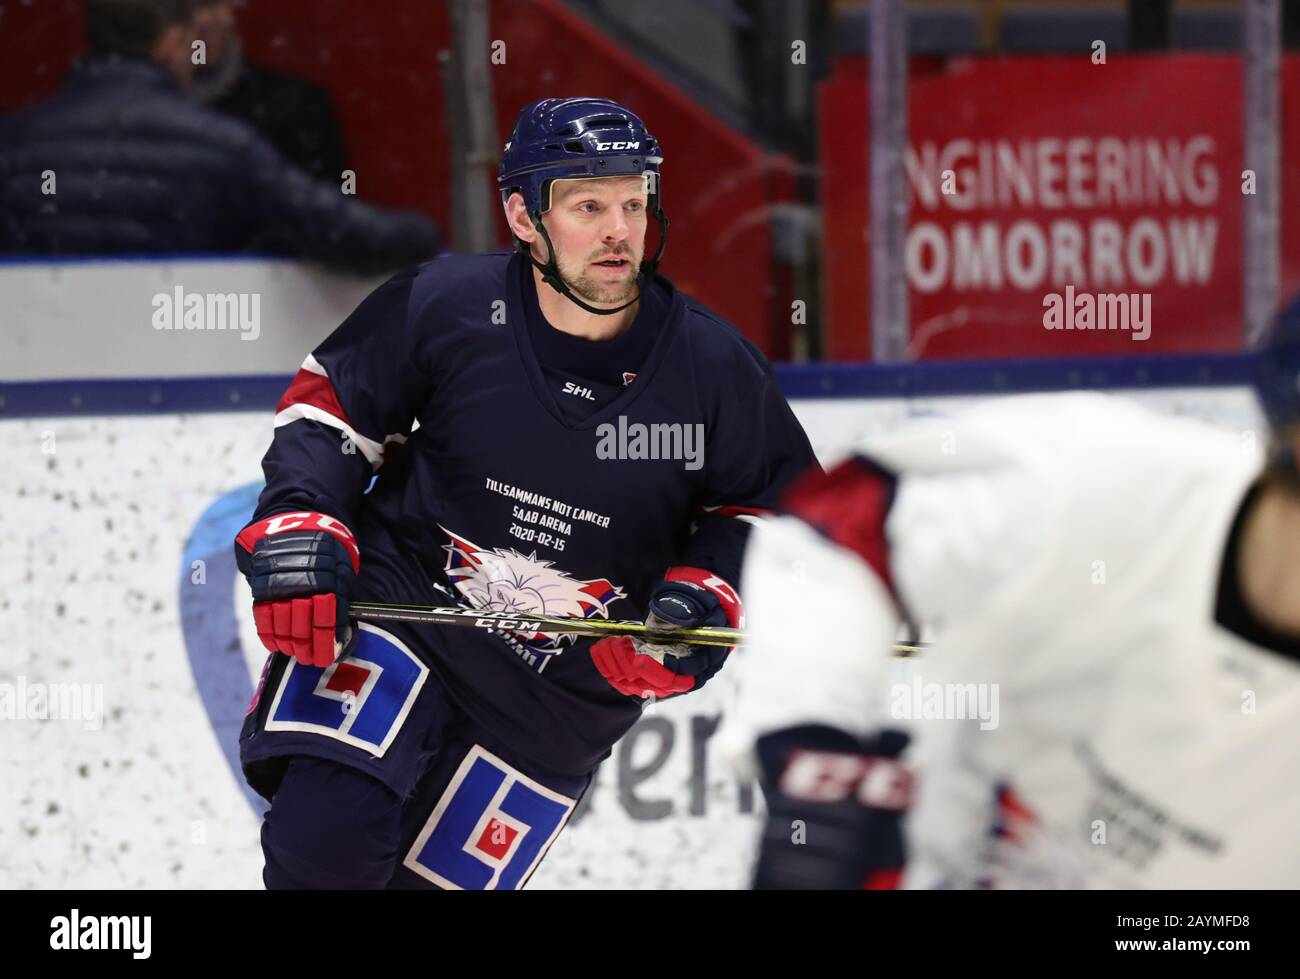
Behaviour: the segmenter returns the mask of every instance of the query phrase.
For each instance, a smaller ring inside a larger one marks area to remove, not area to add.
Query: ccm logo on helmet
[[[621,150],[634,150],[639,148],[639,141],[629,142],[617,141],[605,143],[597,142],[596,147],[598,151]]]

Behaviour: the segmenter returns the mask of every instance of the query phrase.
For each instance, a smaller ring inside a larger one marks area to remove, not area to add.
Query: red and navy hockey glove
[[[591,654],[598,671],[620,692],[631,696],[661,699],[699,688],[719,670],[732,647],[654,644],[630,637],[608,637],[591,646]],[[670,568],[652,594],[646,624],[664,630],[710,626],[743,627],[743,609],[736,591],[722,579],[702,569],[681,566]]]
[[[359,551],[353,534],[342,523],[323,513],[296,512],[276,515],[247,526],[235,539],[236,564],[250,583],[254,600],[253,612],[258,634],[267,649],[295,657],[303,666],[329,666],[347,644],[351,631],[348,618],[349,600],[359,568]]]
[[[883,730],[871,738],[859,739],[840,729],[824,725],[807,725],[776,731],[759,738],[756,747],[768,811],[754,879],[754,889],[895,889],[901,877],[905,857],[902,822],[912,795],[912,775],[898,759],[910,737],[896,730]]]

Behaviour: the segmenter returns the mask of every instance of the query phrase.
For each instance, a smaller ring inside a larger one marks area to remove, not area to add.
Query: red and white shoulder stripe
[[[381,442],[361,434],[350,421],[324,368],[313,356],[308,355],[277,405],[274,426],[278,428],[303,419],[309,419],[340,431],[348,437],[375,470],[383,464],[385,449],[389,443],[405,443],[406,435],[390,434]]]

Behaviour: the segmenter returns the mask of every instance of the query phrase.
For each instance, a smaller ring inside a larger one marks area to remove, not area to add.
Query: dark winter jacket
[[[315,181],[288,163],[247,124],[190,102],[169,75],[151,62],[114,58],[83,61],[53,98],[0,120],[0,253],[35,255],[75,255],[257,252],[298,257],[361,273],[400,267],[432,257],[440,245],[435,227],[421,216],[372,208],[341,192],[338,184]]]

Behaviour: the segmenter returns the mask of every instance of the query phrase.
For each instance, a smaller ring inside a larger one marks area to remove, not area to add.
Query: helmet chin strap
[[[527,256],[531,264],[541,272],[544,282],[581,308],[595,315],[611,315],[621,312],[639,301],[645,283],[653,278],[666,243],[668,221],[660,211],[657,215],[661,231],[659,245],[653,258],[640,264],[637,278],[641,283],[637,296],[621,306],[613,308],[598,308],[585,302],[573,293],[562,277],[555,258],[555,250],[539,214],[529,214],[530,218],[547,246],[547,261],[544,265],[533,257],[527,243],[519,242],[521,251]]]

